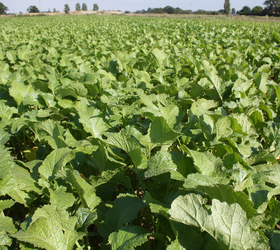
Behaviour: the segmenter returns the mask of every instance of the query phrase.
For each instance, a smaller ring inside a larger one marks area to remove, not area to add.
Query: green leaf
[[[105,224],[106,228],[112,232],[117,231],[126,223],[130,222],[137,217],[137,215],[140,210],[144,205],[143,201],[137,197],[132,195],[126,194],[120,194],[116,199],[114,202],[113,208],[108,211],[105,218]]]
[[[37,247],[49,250],[66,250],[73,249],[76,241],[82,238],[85,234],[72,230],[68,230],[64,231],[62,227],[55,220],[51,220],[43,217],[44,218],[39,218],[34,222],[30,225],[26,231],[20,231],[12,236],[18,239],[18,240],[30,243]]]
[[[139,246],[148,241],[148,236],[152,234],[150,233],[146,233],[145,229],[142,228],[137,226],[122,226],[118,232],[113,232],[109,237],[109,242],[112,247],[112,250],[133,250],[136,248],[135,247]]]
[[[12,207],[15,203],[16,202],[10,199],[8,200],[0,200],[0,212],[8,208]]]
[[[171,173],[171,178],[178,180],[183,180],[186,178],[178,172],[177,171],[177,165],[173,162],[172,157],[172,155],[168,152],[158,151],[154,156],[149,159],[147,169],[145,173],[145,178],[149,178],[153,176],[157,176],[164,173]]]
[[[32,191],[36,193],[41,194],[42,190],[39,188],[38,187],[37,183],[38,179],[39,175],[38,177],[35,173],[30,173],[29,171],[22,167],[15,165],[12,169],[12,173],[16,180],[20,189],[25,191],[28,192]]]
[[[268,73],[258,72],[257,73],[255,77],[255,81],[257,88],[261,90],[264,93],[266,93],[268,88],[267,87],[269,75]]]
[[[272,250],[275,250],[280,249],[280,232],[275,230],[273,230],[270,234],[269,243],[271,247]]]
[[[11,134],[5,131],[0,128],[0,147],[8,142],[11,136]],[[1,173],[0,175],[1,177]]]
[[[57,149],[62,148],[67,146],[67,144],[65,143],[63,135],[64,131],[63,127],[61,126],[56,122],[53,120],[49,119],[41,123],[39,128],[47,132],[48,135],[42,135],[40,136],[41,141],[43,139],[47,140],[49,144],[53,149]]]
[[[97,138],[101,138],[101,134],[102,135],[107,131],[108,127],[108,125],[104,122],[102,118],[100,117],[101,113],[98,109],[92,107],[88,109],[89,110],[79,112],[80,119],[79,120],[83,125],[86,132],[90,133],[93,137]]]
[[[13,81],[10,88],[9,87],[9,92],[10,94],[14,99],[17,103],[19,106],[22,101],[23,103],[24,98],[30,94],[32,90],[32,86],[30,85],[26,85],[22,83],[16,82],[18,81]]]
[[[152,53],[155,57],[157,61],[160,68],[162,68],[166,65],[167,61],[167,57],[168,58],[166,53],[164,51],[160,50],[157,48],[155,48],[152,52]]]
[[[10,174],[11,170],[14,165],[13,159],[8,150],[9,149],[0,149],[0,179],[4,179],[5,178]]]
[[[113,146],[121,149],[128,153],[128,154],[131,158],[131,159],[137,168],[145,168],[146,166],[147,161],[147,157],[142,153],[140,148],[140,144],[137,139],[141,139],[142,135],[135,128],[128,126],[127,127],[123,129],[118,133],[108,133],[106,134],[108,138],[107,143]]]
[[[14,50],[10,50],[6,52],[6,55],[9,61],[13,64],[15,64],[17,60],[16,53],[16,51]]]
[[[168,214],[169,207],[168,204],[166,204],[157,200],[151,196],[151,195],[147,190],[145,193],[144,200],[145,204],[148,204],[150,208],[152,213],[159,214],[161,212],[166,212],[164,213]]]
[[[14,107],[10,107],[7,105],[6,105],[4,101],[0,101],[0,117],[5,119],[9,119],[14,115],[12,114],[17,113],[17,111]]]
[[[96,211],[93,211],[93,213],[90,209],[86,208],[82,208],[80,207],[77,211],[75,215],[76,216],[78,221],[76,226],[80,229],[84,231],[86,230],[88,226],[92,225],[97,218],[98,216]]]
[[[77,221],[77,217],[69,217],[69,215],[67,211],[62,207],[53,205],[45,205],[42,207],[37,209],[33,215],[32,218],[32,223],[36,221],[37,219],[41,218],[45,218],[55,222],[59,225],[60,225],[63,230],[74,230]]]
[[[177,239],[170,244],[167,249],[173,250],[179,249],[198,250],[203,249],[203,240],[202,235],[198,228],[184,225],[184,224],[178,222],[172,221],[170,221],[171,225],[172,228]]]
[[[0,233],[3,230],[4,231],[12,234],[16,232],[17,232],[17,230],[13,222],[12,218],[0,215]]]
[[[151,124],[148,132],[150,139],[150,140],[153,145],[153,147],[158,146],[165,145],[169,145],[173,143],[177,138],[180,134],[179,133],[172,130],[163,117],[156,117],[152,123]]]
[[[216,199],[220,201],[221,202],[226,202],[230,204],[238,203],[246,213],[248,218],[251,218],[255,213],[256,215],[256,210],[253,208],[254,206],[253,202],[249,200],[249,197],[244,193],[239,191],[237,192],[234,191],[233,187],[223,184],[217,184],[219,183],[212,185],[210,184],[202,186],[203,185],[197,185],[192,188],[189,189],[201,192],[206,194],[212,199]]]
[[[12,175],[8,175],[7,177],[2,179],[1,181],[0,179],[0,194],[1,196],[5,196],[6,194],[10,194],[11,190],[17,187],[17,184],[15,179]]]
[[[57,149],[53,151],[48,155],[39,168],[39,173],[44,177],[47,179],[52,179],[54,178],[56,173],[66,165],[69,161],[73,159],[73,157],[74,156],[70,155],[71,151],[71,149],[67,148],[60,148],[62,149]]]
[[[269,162],[276,163],[276,160],[274,155],[267,150],[263,150],[265,151],[258,152],[252,155],[251,156],[250,158],[246,159],[246,163],[251,166],[251,165],[259,163]]]
[[[95,188],[88,183],[83,179],[77,171],[75,171],[67,170],[66,173],[68,181],[72,184],[73,188],[77,191],[82,203],[85,208],[90,208],[92,211],[101,201],[101,199],[96,195]]]
[[[30,51],[28,46],[26,45],[22,45],[24,46],[20,46],[17,50],[17,53],[20,60],[24,61],[28,60]]]
[[[193,158],[194,162],[194,164],[199,172],[203,174],[203,175],[210,176],[219,169],[222,165],[222,160],[219,158],[215,157],[212,153],[208,152],[200,152],[188,149],[187,147],[184,147],[184,150]]]
[[[231,122],[230,118],[226,117],[224,117],[219,119],[218,119],[215,125],[216,129],[217,137],[218,140],[221,137],[228,137],[233,132],[231,128]]]
[[[234,249],[239,250],[244,249],[269,249],[268,243],[258,231],[252,230],[250,227],[250,221],[247,219],[245,211],[237,204],[228,205],[227,203],[213,199],[211,209],[211,214],[208,214],[208,212],[204,207],[206,200],[199,195],[191,194],[190,194],[176,198],[171,205],[170,214],[173,220],[187,225],[199,227],[209,233],[221,245],[223,249]]]
[[[66,187],[62,186],[61,186],[56,189],[57,190],[51,190],[53,189],[49,188],[50,196],[50,203],[53,205],[58,206],[63,208],[67,208],[72,206],[74,204],[75,198],[73,194],[66,191]]]
[[[204,68],[205,72],[205,74],[210,82],[213,84],[218,94],[221,101],[223,102],[222,91],[222,87],[221,80],[220,80],[214,67],[214,66],[209,64],[208,61],[202,61],[202,64]]]

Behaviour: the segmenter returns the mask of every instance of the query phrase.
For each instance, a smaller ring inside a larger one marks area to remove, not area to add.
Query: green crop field
[[[0,18],[0,249],[26,249],[69,250],[73,249],[132,250],[162,249],[211,250],[280,249],[280,131],[280,25],[276,23],[265,23],[225,20],[192,20],[165,18],[110,16],[56,16],[48,17]]]

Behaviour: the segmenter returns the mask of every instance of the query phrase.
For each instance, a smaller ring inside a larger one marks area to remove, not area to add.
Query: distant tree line
[[[175,8],[170,6],[167,6],[163,8],[148,8],[147,10],[143,9],[142,10],[138,10],[134,13],[147,14],[165,14],[163,13],[172,14],[201,14],[218,15],[225,12],[223,11],[225,10],[219,11],[210,11],[200,10],[202,9],[193,12],[192,10],[184,10],[178,7]]]
[[[249,6],[244,6],[241,10],[237,12],[237,14],[242,15],[254,15],[263,16],[267,15],[274,16],[279,16],[280,14],[280,0],[267,0],[263,3],[266,7],[264,8],[260,6],[256,6],[253,8],[251,10]]]
[[[229,15],[230,13],[234,15],[236,14],[243,15],[257,15],[262,16],[267,15],[280,16],[280,0],[267,0],[262,4],[266,6],[265,8],[259,6],[255,6],[252,10],[249,6],[244,6],[240,11],[236,11],[234,8],[230,9],[230,4],[229,0],[225,0],[224,9],[220,9],[219,11],[208,11],[200,9],[196,11],[188,10],[184,10],[178,7],[175,8],[171,6],[167,6],[163,8],[148,8],[147,10],[143,9],[142,10],[138,10],[134,13],[149,14],[165,14],[163,13],[172,14],[195,14],[214,15],[225,14]],[[83,3],[82,6],[78,2],[75,7],[76,11],[81,11],[79,10],[87,11],[88,9],[87,4]],[[0,1],[0,15],[7,14],[6,11],[9,9]],[[38,8],[34,5],[32,5],[26,10],[30,13],[36,13],[40,12]],[[65,13],[69,13],[70,9],[69,5],[65,3],[64,9]],[[98,4],[93,4],[93,10],[98,12],[99,8]],[[58,12],[54,7],[53,12]],[[124,13],[130,13],[128,10]]]

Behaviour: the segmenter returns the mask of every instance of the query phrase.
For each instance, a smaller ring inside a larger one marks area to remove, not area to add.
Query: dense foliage
[[[0,19],[0,60],[0,249],[7,249],[123,249],[262,249],[280,249],[280,236],[278,223],[280,219],[280,168],[279,164],[280,146],[280,97],[279,74],[280,45],[279,24],[204,21],[169,19],[87,16]]]
[[[27,10],[29,13],[38,13],[41,11],[34,5],[30,5]]]
[[[230,9],[231,11],[230,5],[230,1],[229,0],[225,0],[224,7],[224,13],[229,16],[230,14]]]
[[[9,10],[7,6],[5,6],[1,1],[0,4],[0,15],[6,15],[7,14],[6,11]]]

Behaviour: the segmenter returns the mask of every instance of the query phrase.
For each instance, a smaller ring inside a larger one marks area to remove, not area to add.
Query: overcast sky
[[[179,7],[184,10],[189,9],[195,11],[199,9],[208,10],[218,10],[223,9],[224,4],[224,0],[157,0],[93,0],[0,0],[3,4],[9,8],[8,13],[17,13],[21,12],[25,13],[27,9],[30,5],[34,5],[40,8],[39,2],[41,2],[41,11],[48,11],[49,8],[52,12],[54,7],[56,10],[63,11],[65,4],[69,4],[71,11],[75,9],[75,5],[78,1],[82,6],[82,3],[86,3],[88,7],[88,10],[92,10],[94,3],[97,3],[99,7],[99,10],[117,10],[126,11],[124,10],[133,11],[140,10],[149,8],[164,7],[169,5],[173,7]],[[230,0],[231,8],[235,8],[236,11],[241,10],[243,6],[248,6],[251,8],[258,5],[264,7],[262,3],[266,0]]]

